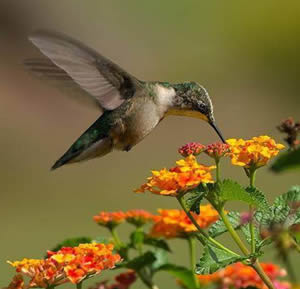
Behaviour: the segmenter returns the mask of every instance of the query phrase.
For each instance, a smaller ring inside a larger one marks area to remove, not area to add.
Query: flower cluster
[[[270,159],[278,154],[280,150],[285,147],[281,144],[277,144],[273,139],[268,136],[262,136],[258,137],[254,137],[250,140],[236,139],[230,139],[226,141],[230,146],[231,153],[230,154],[232,160],[232,164],[235,165],[242,166],[246,168],[258,168],[263,166],[267,164]]]
[[[227,156],[230,151],[230,146],[227,144],[222,143],[218,142],[206,146],[205,153],[216,160],[219,160],[221,157],[226,156]]]
[[[126,215],[125,213],[121,211],[115,212],[107,212],[101,211],[103,212],[99,212],[99,214],[93,217],[94,221],[100,225],[103,226],[112,228],[122,223],[126,220]]]
[[[282,121],[278,127],[277,127],[279,131],[284,133],[288,135],[287,136],[285,139],[285,140],[292,149],[294,149],[298,147],[300,143],[300,142],[297,138],[300,131],[300,121],[296,122],[292,119],[294,118],[289,118],[287,119]]]
[[[101,244],[91,243],[89,244],[81,244],[76,247],[64,247],[60,250],[56,252],[48,251],[48,258],[44,259],[24,259],[21,261],[7,262],[17,269],[16,271],[30,277],[29,287],[38,287],[47,288],[50,286],[56,286],[67,282],[78,283],[88,277],[101,273],[102,270],[114,268],[116,263],[120,262],[122,258],[117,254],[113,254],[113,244]]]
[[[188,235],[197,231],[196,228],[183,210],[171,209],[172,210],[164,209],[159,209],[158,211],[159,215],[155,218],[155,222],[151,230],[150,235],[154,237],[162,237],[169,238],[184,237]],[[216,210],[210,205],[201,205],[200,208],[201,214],[198,215],[194,213],[191,213],[201,228],[206,228],[213,223],[218,220],[219,216]]]
[[[126,221],[137,226],[141,226],[145,224],[153,221],[154,217],[154,215],[149,212],[145,210],[139,209],[133,209],[135,210],[130,210],[126,212],[121,211],[115,212],[106,212],[102,211],[97,215],[93,217],[94,221],[100,225],[105,227],[112,228]]]
[[[98,283],[95,285],[91,287],[88,288],[91,289],[128,289],[136,280],[136,275],[135,271],[131,270],[128,271],[120,274],[115,277],[115,282],[111,284],[108,284],[108,281],[105,281]]]
[[[199,144],[201,143],[192,142],[183,146],[178,149],[179,154],[180,154],[184,157],[191,155],[197,156],[198,155],[205,150],[205,145]]]
[[[180,193],[196,187],[201,183],[212,183],[213,181],[210,171],[216,167],[212,166],[205,166],[198,163],[193,155],[191,155],[186,158],[176,162],[176,166],[168,170],[167,169],[163,169],[159,171],[152,171],[152,176],[148,178],[148,182],[144,184],[135,192],[142,192],[149,191],[155,194],[171,196],[176,196]]]
[[[137,226],[141,226],[147,223],[150,223],[154,221],[155,216],[149,212],[145,210],[139,209],[135,209],[137,210],[130,210],[126,212],[126,221]]]
[[[238,289],[251,287],[261,289],[267,289],[267,287],[260,278],[253,268],[245,265],[241,263],[236,263],[227,267],[215,273],[208,275],[198,275],[198,278],[202,286],[216,284],[218,289],[224,289],[233,288]],[[286,272],[278,266],[271,263],[261,263],[262,267],[265,272],[273,283],[276,289],[289,289],[291,285],[287,282],[279,281],[278,278],[285,276]]]

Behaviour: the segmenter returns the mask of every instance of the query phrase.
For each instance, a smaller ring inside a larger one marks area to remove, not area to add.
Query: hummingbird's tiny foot
[[[131,150],[132,146],[131,145],[127,145],[124,149],[124,151],[129,152]]]

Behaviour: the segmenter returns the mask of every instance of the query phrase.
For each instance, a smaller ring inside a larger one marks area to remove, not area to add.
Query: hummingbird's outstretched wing
[[[113,62],[78,41],[59,33],[47,31],[38,31],[29,37],[30,41],[46,56],[51,60],[34,59],[26,61],[25,65],[34,72],[57,81],[61,81],[66,83],[66,85],[70,85],[81,94],[87,94],[92,97],[94,102],[100,106],[103,110],[113,110],[122,104],[124,100],[133,96],[137,87],[140,82]]]

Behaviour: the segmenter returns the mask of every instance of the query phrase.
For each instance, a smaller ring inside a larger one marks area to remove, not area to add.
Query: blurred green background
[[[204,123],[198,120],[176,117],[167,118],[141,143],[129,153],[115,152],[103,158],[77,165],[67,166],[53,172],[49,171],[50,166],[97,117],[98,112],[72,100],[59,91],[33,78],[24,71],[21,61],[38,54],[27,40],[28,34],[38,28],[54,29],[79,39],[113,60],[140,79],[179,82],[187,80],[197,81],[206,87],[213,99],[217,121],[226,138],[233,137],[249,137],[266,134],[282,140],[275,127],[282,119],[290,116],[299,117],[300,33],[300,1],[202,1],[160,1],[116,0],[112,1],[48,0],[1,0],[0,5],[0,78],[0,217],[1,239],[0,256],[0,287],[6,285],[13,274],[13,269],[4,262],[25,257],[41,257],[47,249],[67,237],[107,235],[93,223],[92,216],[101,210],[125,210],[135,208],[144,208],[153,212],[158,208],[173,208],[178,206],[174,199],[149,195],[136,195],[131,191],[143,182],[151,169],[169,166],[178,158],[177,147],[189,141],[211,142],[217,140],[216,134]],[[257,185],[266,191],[270,200],[294,184],[299,183],[299,173],[275,175],[263,168],[258,175]],[[174,252],[173,260],[178,263],[186,262],[186,244],[179,241],[171,241]],[[247,181],[242,170],[231,166],[227,160],[224,164],[223,175],[234,177],[245,185]],[[166,283],[162,287],[173,285],[171,278],[157,276]],[[274,252],[263,259],[275,260]],[[210,161],[202,156],[204,162]]]

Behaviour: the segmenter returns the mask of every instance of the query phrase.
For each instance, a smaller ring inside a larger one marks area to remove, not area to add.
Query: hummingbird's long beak
[[[225,142],[226,144],[226,142],[221,132],[217,126],[215,122],[209,122],[210,124],[216,132],[224,144]]]

